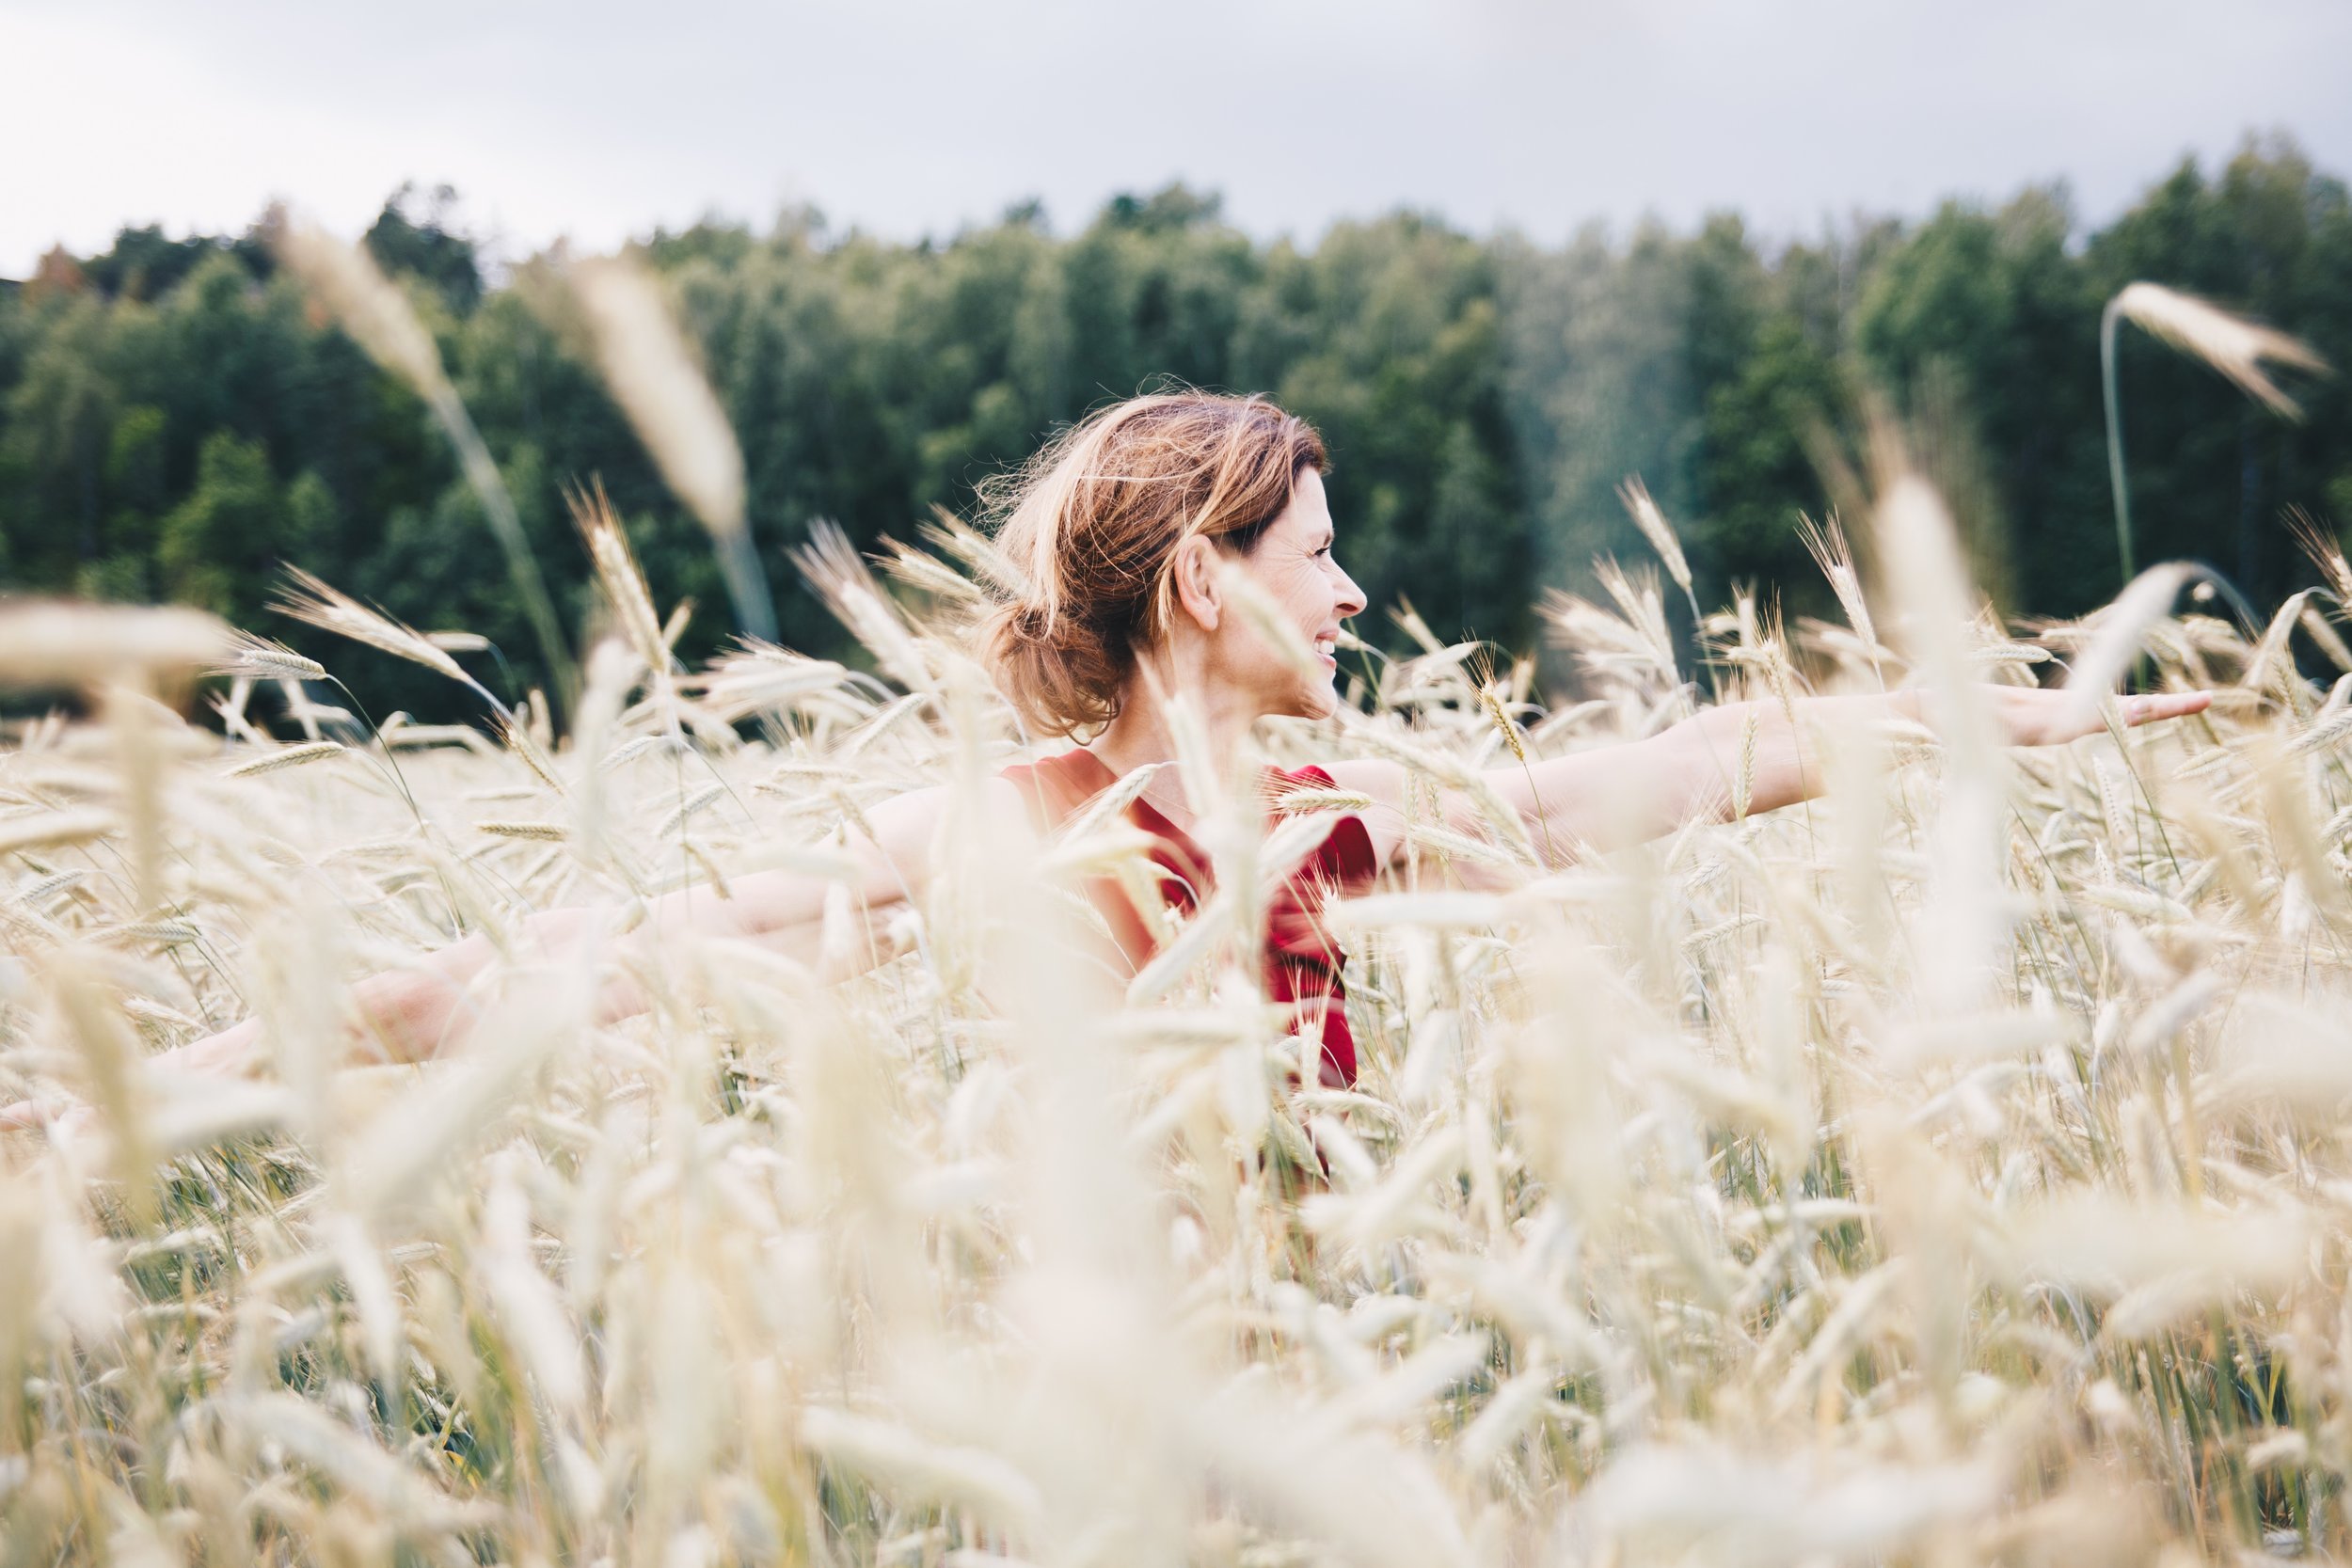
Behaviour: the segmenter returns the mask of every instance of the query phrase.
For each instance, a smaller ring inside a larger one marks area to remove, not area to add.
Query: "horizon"
[[[1889,222],[1910,230],[1948,208],[1994,213],[2036,193],[2049,194],[2068,217],[2068,248],[2074,251],[2187,167],[2209,183],[2219,180],[2238,156],[2290,153],[2302,157],[2322,179],[2347,180],[2287,131],[2249,129],[2230,147],[2213,155],[2187,150],[2129,192],[2122,204],[2093,216],[2065,177],[2029,181],[1998,192],[1951,192],[1933,198],[1919,210],[1898,212],[1859,206],[1820,214],[1806,231],[1768,227],[1739,207],[1709,208],[1683,219],[1647,211],[1624,218],[1597,214],[1554,236],[1535,236],[1509,218],[1481,228],[1442,210],[1402,201],[1378,210],[1333,214],[1309,236],[1285,230],[1263,233],[1237,221],[1222,191],[1175,180],[1152,188],[1114,189],[1087,210],[1081,222],[1058,221],[1055,210],[1036,196],[1011,199],[993,214],[961,219],[951,230],[907,234],[886,233],[807,202],[779,206],[764,219],[714,208],[675,225],[665,220],[628,230],[598,254],[653,244],[705,229],[769,239],[798,220],[808,223],[821,248],[864,239],[903,247],[940,246],[1018,220],[1030,208],[1042,233],[1064,243],[1084,232],[1120,200],[1143,201],[1180,188],[1204,202],[1212,221],[1230,227],[1261,247],[1288,243],[1311,254],[1338,230],[1406,215],[1481,241],[1513,235],[1550,248],[1573,245],[1594,235],[1613,250],[1648,232],[1684,238],[1722,216],[1736,218],[1759,254],[1770,260],[1790,247],[1847,240],[1866,228]],[[474,246],[476,262],[486,285],[499,286],[511,269],[575,244],[564,232],[524,249],[484,223],[467,193],[445,183],[411,178],[387,189],[372,213],[349,230],[355,239],[380,213],[397,207],[409,216],[430,215]],[[315,217],[298,203],[274,197],[243,221],[204,230],[180,229],[151,220],[125,219],[98,245],[64,252],[79,261],[108,253],[125,233],[157,230],[167,242],[233,242],[258,230],[274,206]],[[24,284],[60,245],[42,253],[17,274],[0,272],[0,283]]]
[[[1597,1],[1566,12],[1529,2],[1202,1],[1175,30],[1151,16],[1035,0],[1010,18],[915,0],[779,12],[709,0],[672,7],[657,31],[611,0],[563,10],[532,0],[485,15],[439,0],[398,13],[309,14],[273,0],[229,0],[198,15],[151,0],[0,0],[0,134],[41,155],[18,161],[0,208],[0,276],[25,277],[53,246],[91,255],[127,227],[174,234],[235,232],[277,197],[339,231],[357,232],[403,182],[463,192],[462,220],[494,256],[528,256],[564,238],[593,251],[712,215],[752,229],[809,205],[836,226],[897,243],[939,242],[1035,198],[1057,231],[1114,197],[1180,182],[1221,196],[1225,219],[1255,240],[1311,243],[1339,222],[1416,211],[1478,235],[1511,230],[1550,245],[1596,225],[1625,234],[1649,218],[1680,232],[1715,212],[1738,212],[1756,234],[1799,239],[1860,214],[1916,221],[1948,199],[1986,204],[2030,187],[2064,184],[2079,224],[2099,228],[2186,158],[2215,167],[2253,135],[2291,137],[2318,166],[2352,168],[2352,105],[2331,67],[2352,54],[2352,8],[2319,0],[2226,8],[2211,0],[1990,4],[1961,22],[1927,9],[1815,0],[1764,17],[1728,0]]]

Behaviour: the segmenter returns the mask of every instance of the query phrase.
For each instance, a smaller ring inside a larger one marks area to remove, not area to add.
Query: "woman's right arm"
[[[525,921],[515,947],[525,961],[564,961],[597,944],[646,948],[668,935],[690,931],[706,936],[755,941],[812,963],[822,953],[828,893],[845,879],[778,868],[730,879],[724,895],[713,885],[695,886],[647,902],[643,919],[622,931],[623,910],[611,904],[547,911]],[[370,975],[351,987],[349,1053],[363,1058],[414,1062],[438,1054],[465,1039],[476,1010],[469,989],[498,956],[488,938],[477,935],[435,953],[411,967]],[[863,824],[850,830],[846,884],[852,914],[864,917],[857,952],[823,955],[834,974],[870,967],[882,955],[867,938],[876,921],[922,894],[936,870],[934,844],[951,801],[948,785],[900,795],[863,812]],[[154,1061],[183,1070],[233,1074],[249,1069],[262,1055],[262,1022],[258,1018],[158,1054]],[[991,827],[1024,831],[1026,820],[1010,784],[991,779],[981,803]],[[614,974],[599,995],[599,1017],[607,1022],[644,1010],[648,1001],[631,980]],[[38,1101],[0,1106],[0,1128],[32,1126],[71,1114],[71,1107]]]

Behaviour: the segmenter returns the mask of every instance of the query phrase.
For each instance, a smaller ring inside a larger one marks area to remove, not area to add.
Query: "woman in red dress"
[[[985,806],[1009,832],[1047,832],[1091,799],[1151,768],[1127,811],[1154,839],[1162,898],[1180,912],[1200,900],[1211,867],[1192,836],[1199,818],[1175,768],[1180,701],[1213,777],[1245,753],[1250,728],[1263,717],[1327,718],[1336,708],[1334,651],[1343,624],[1366,602],[1336,557],[1337,531],[1324,492],[1325,447],[1311,427],[1264,400],[1185,392],[1120,402],[1067,431],[985,497],[1018,584],[983,627],[984,651],[1006,694],[1034,733],[1083,741],[990,780]],[[1822,773],[1808,752],[1817,721],[1916,714],[1913,693],[1720,705],[1644,740],[1491,772],[1484,795],[1524,816],[1538,842],[1608,848],[1728,812],[1727,761],[1751,751],[1748,811],[1758,814],[1806,798]],[[1268,786],[1320,785],[1370,800],[1370,808],[1342,817],[1271,901],[1263,958],[1268,994],[1297,1005],[1300,1026],[1321,1037],[1323,1079],[1350,1083],[1357,1062],[1343,1004],[1343,958],[1319,918],[1328,895],[1363,889],[1404,844],[1407,774],[1399,763],[1356,759],[1269,778]],[[477,937],[354,987],[354,1011],[369,1052],[410,1060],[444,1050],[468,1028],[467,986],[493,961],[489,942]],[[738,877],[725,899],[704,888],[657,899],[630,942],[684,927],[814,954],[825,916],[827,884],[789,871]],[[867,808],[854,893],[871,917],[924,891],[949,797],[943,785]],[[2058,743],[2093,731],[2056,691],[1993,686],[1986,694],[2010,743]],[[528,926],[550,957],[612,935],[613,910],[548,911]],[[1124,964],[1140,965],[1153,950],[1151,916],[1108,885],[1093,888]],[[180,1067],[234,1071],[257,1057],[258,1023],[248,1022],[171,1053]],[[2198,711],[2209,699],[2194,693],[2129,698],[2124,717],[2135,723]],[[1474,832],[1482,815],[1464,797],[1441,797],[1438,809]],[[643,1006],[624,982],[604,997],[612,1015]],[[45,1119],[46,1106],[0,1108],[0,1124]]]

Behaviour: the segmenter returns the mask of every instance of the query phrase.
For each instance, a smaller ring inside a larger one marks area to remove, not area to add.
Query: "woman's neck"
[[[1138,666],[1122,689],[1118,715],[1087,746],[1113,773],[1122,776],[1140,767],[1174,761],[1179,756],[1179,725],[1194,730],[1205,741],[1206,762],[1219,776],[1232,772],[1257,716],[1255,710],[1213,681],[1187,678],[1182,669]],[[1192,712],[1181,718],[1170,707],[1181,699]]]

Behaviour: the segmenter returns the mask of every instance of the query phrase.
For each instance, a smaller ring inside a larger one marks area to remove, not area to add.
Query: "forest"
[[[639,244],[689,328],[745,451],[751,535],[778,598],[783,641],[819,654],[850,647],[789,564],[820,518],[863,546],[911,536],[939,507],[968,514],[977,483],[1091,406],[1168,381],[1270,394],[1327,435],[1343,558],[1371,596],[1365,637],[1396,641],[1379,609],[1409,602],[1435,628],[1536,649],[1541,590],[1580,584],[1598,553],[1641,553],[1616,491],[1638,474],[1682,532],[1705,603],[1747,581],[1782,593],[1790,614],[1828,608],[1797,526],[1836,507],[1831,473],[1875,406],[1906,419],[1956,511],[1978,578],[2011,617],[2075,615],[2120,587],[2102,406],[2099,325],[2105,302],[2137,278],[2200,294],[2300,338],[2334,367],[2352,363],[2352,199],[2288,140],[2265,139],[2212,170],[2186,160],[2104,228],[2087,228],[2060,186],[2029,188],[1998,204],[1953,199],[1921,221],[1852,217],[1804,241],[1763,235],[1728,213],[1684,233],[1655,224],[1548,244],[1408,212],[1337,225],[1310,244],[1255,240],[1224,219],[1217,198],[1179,186],[1116,199],[1067,235],[1033,202],[947,239],[896,244],[793,210],[766,230],[714,220]],[[418,625],[487,633],[511,689],[540,680],[529,628],[473,494],[419,398],[371,362],[278,264],[267,214],[242,235],[180,237],[127,227],[103,255],[50,254],[28,280],[0,284],[0,586],[11,592],[194,604],[304,644],[268,608],[293,563]],[[455,192],[405,188],[389,198],[364,242],[421,309],[565,614],[588,614],[592,577],[562,500],[566,484],[599,480],[620,510],[655,593],[698,606],[679,651],[699,658],[733,634],[708,539],[672,496],[596,373],[561,247],[493,267],[455,215]],[[2302,418],[2282,417],[2149,337],[2125,331],[2117,365],[2139,563],[2174,557],[2207,562],[2261,607],[2312,579],[2292,531],[2298,512],[2329,531],[2352,511],[2352,388],[2337,374],[2290,376]],[[418,712],[456,711],[426,677],[385,660],[367,678]]]

